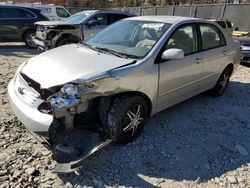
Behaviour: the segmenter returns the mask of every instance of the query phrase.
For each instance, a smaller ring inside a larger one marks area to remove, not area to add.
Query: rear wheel
[[[122,96],[115,99],[108,112],[107,116],[107,120],[106,127],[108,131],[109,135],[114,142],[119,143],[127,143],[137,138],[143,129],[144,125],[144,121],[147,115],[147,105],[145,101],[142,97],[134,95],[135,96],[131,96],[127,95],[129,96]]]
[[[27,31],[23,36],[23,42],[30,48],[36,48],[37,46],[34,41],[33,38],[34,36],[35,38],[35,31]]]
[[[222,96],[225,92],[228,86],[230,78],[232,71],[229,67],[226,67],[225,69],[220,76],[214,88],[211,90],[213,95],[216,96]]]

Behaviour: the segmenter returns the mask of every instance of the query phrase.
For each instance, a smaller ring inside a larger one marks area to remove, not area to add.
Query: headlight
[[[61,88],[61,92],[68,95],[75,95],[79,93],[79,91],[78,87],[72,84],[66,84]]]
[[[50,98],[49,101],[52,107],[57,108],[55,109],[66,107],[64,108],[69,108],[74,106],[80,103],[81,102],[80,99],[75,96],[54,96]]]
[[[49,101],[52,107],[56,108],[60,108],[64,107],[68,108],[76,105],[80,103],[81,102],[78,96],[76,95],[80,92],[79,91],[78,87],[72,84],[65,84],[61,89],[61,91],[54,95],[49,98]]]
[[[80,83],[82,84],[77,83],[71,84],[73,83],[67,83],[69,84],[65,84],[60,90],[61,91],[48,98],[48,100],[52,107],[57,108],[64,108],[62,107],[68,108],[72,107],[81,103],[82,102],[81,98],[82,99],[86,100],[83,96],[89,92],[94,86],[94,84],[90,83]]]

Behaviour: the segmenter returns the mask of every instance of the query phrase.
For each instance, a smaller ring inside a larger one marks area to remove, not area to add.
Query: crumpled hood
[[[98,52],[83,46],[75,44],[70,44],[72,45],[67,45],[48,51],[30,59],[22,69],[21,72],[33,80],[41,84],[41,88],[48,88],[54,86],[61,85],[79,78],[85,79],[89,79],[93,76],[100,74],[112,69],[131,63],[134,60],[130,59],[120,58],[115,56]]]

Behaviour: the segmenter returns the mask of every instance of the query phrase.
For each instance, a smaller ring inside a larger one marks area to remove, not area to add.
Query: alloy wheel
[[[36,35],[33,33],[31,33],[27,35],[26,41],[29,46],[34,48],[35,46],[36,48],[36,45],[34,41],[33,42],[33,37]]]
[[[137,131],[139,126],[143,121],[144,120],[143,116],[142,106],[140,104],[136,104],[129,108],[124,119],[123,124],[123,132],[129,136],[131,136],[135,135],[136,131]]]

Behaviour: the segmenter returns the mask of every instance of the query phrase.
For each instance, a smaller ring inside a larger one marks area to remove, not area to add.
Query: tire
[[[37,48],[37,46],[34,42],[32,38],[34,37],[36,32],[34,31],[28,31],[24,33],[23,37],[23,41],[26,45],[27,46],[30,48]]]
[[[65,45],[74,43],[78,43],[79,41],[79,40],[72,38],[64,38],[66,39],[62,39],[57,43],[56,47],[62,46]]]
[[[211,91],[213,96],[217,96],[215,97],[222,96],[224,94],[228,86],[231,74],[232,74],[232,70],[228,67],[226,67],[220,76],[215,86]]]
[[[142,131],[144,126],[144,121],[147,115],[147,105],[145,101],[142,97],[135,95],[124,95],[126,96],[121,96],[116,98],[111,105],[109,111],[108,110],[107,115],[106,130],[107,130],[110,137],[115,143],[124,144],[130,142],[139,136],[139,135]]]

